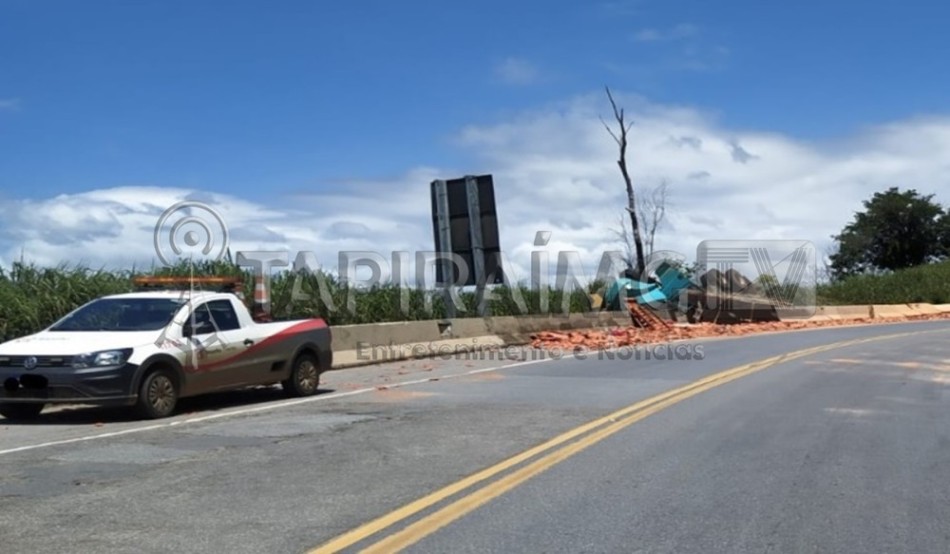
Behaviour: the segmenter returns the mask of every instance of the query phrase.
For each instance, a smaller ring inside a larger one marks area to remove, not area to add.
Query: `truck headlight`
[[[131,355],[133,349],[121,349],[79,354],[81,355],[74,356],[72,364],[73,368],[103,367],[123,365]]]

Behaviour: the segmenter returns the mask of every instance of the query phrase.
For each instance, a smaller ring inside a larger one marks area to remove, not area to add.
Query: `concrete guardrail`
[[[334,369],[389,361],[438,356],[446,356],[487,348],[528,344],[532,334],[543,331],[607,328],[630,325],[629,315],[624,312],[596,312],[585,314],[493,317],[485,318],[461,318],[445,320],[430,320],[338,326],[332,327],[332,346],[334,353]]]
[[[526,316],[512,316],[481,318],[460,318],[448,320],[430,320],[339,326],[332,327],[332,343],[335,369],[392,361],[439,356],[447,356],[489,348],[528,344],[532,334],[543,331],[603,329],[630,325],[630,318],[626,312],[594,312],[585,314]],[[869,319],[950,313],[950,304],[937,305],[919,303],[893,305],[820,306],[809,319],[815,321]]]

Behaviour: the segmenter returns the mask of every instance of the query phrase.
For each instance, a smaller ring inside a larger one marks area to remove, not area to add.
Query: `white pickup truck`
[[[105,296],[83,305],[40,332],[0,344],[0,415],[10,420],[35,419],[48,403],[133,406],[143,418],[162,418],[173,414],[179,398],[251,386],[280,384],[291,397],[316,394],[322,373],[332,367],[331,332],[323,318],[268,322],[256,322],[242,300],[233,292],[195,291],[186,286],[181,290],[154,290]]]

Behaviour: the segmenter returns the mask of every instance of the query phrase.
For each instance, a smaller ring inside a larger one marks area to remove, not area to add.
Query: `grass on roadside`
[[[251,271],[223,261],[198,263],[193,269],[187,263],[145,270],[111,271],[64,265],[49,268],[15,262],[10,269],[0,268],[0,340],[4,341],[38,331],[77,307],[100,296],[135,290],[130,278],[139,275],[218,275],[241,276],[245,283],[244,298],[253,298],[253,275]],[[436,291],[387,286],[359,289],[347,286],[330,274],[285,272],[273,275],[270,282],[271,312],[277,319],[323,317],[331,325],[341,325],[445,318],[446,313],[442,295]],[[885,275],[858,276],[834,284],[818,286],[817,303],[827,305],[861,304],[950,303],[950,262],[910,268]],[[493,288],[488,314],[496,316],[566,313],[579,313],[590,310],[587,291],[573,290],[566,299],[563,292],[550,289],[541,291],[522,286],[513,289],[502,286]],[[463,306],[456,317],[477,316],[474,293],[464,292],[459,295]]]
[[[817,291],[819,304],[837,305],[860,304],[887,304],[926,303],[939,304],[950,303],[950,262],[943,262],[910,268],[883,275],[865,275],[852,277],[836,283],[820,286]]]
[[[165,276],[239,276],[244,279],[244,299],[253,299],[254,281],[252,271],[223,261],[198,263],[193,269],[187,263],[141,271],[110,271],[63,265],[47,268],[15,262],[11,269],[0,268],[0,342],[35,332],[51,324],[72,310],[100,296],[133,291],[132,277],[142,275]],[[331,325],[438,319],[446,317],[445,303],[440,292],[384,285],[362,290],[347,286],[330,274],[315,272],[299,273],[283,272],[271,277],[269,285],[272,315],[280,319],[322,317]],[[565,304],[570,314],[590,310],[586,291],[572,291],[566,299],[561,291],[547,289],[544,293],[523,286],[513,289],[493,286],[487,312],[495,316],[564,313]],[[477,315],[474,293],[462,292],[456,317],[473,317]],[[547,295],[547,308],[542,304]]]

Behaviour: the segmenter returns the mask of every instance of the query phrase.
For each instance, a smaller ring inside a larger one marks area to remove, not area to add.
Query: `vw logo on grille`
[[[29,356],[24,361],[24,366],[26,370],[31,370],[37,367],[38,361],[35,356]]]

